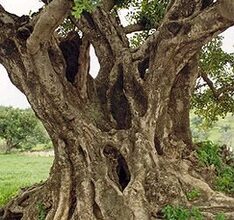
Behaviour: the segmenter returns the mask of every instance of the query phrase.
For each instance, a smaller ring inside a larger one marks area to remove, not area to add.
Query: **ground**
[[[46,179],[48,176],[50,167],[52,166],[53,157],[31,156],[11,154],[9,155],[0,155],[0,159],[1,163],[0,164],[0,207],[10,200],[13,196],[17,194],[17,193],[20,188],[32,185]]]

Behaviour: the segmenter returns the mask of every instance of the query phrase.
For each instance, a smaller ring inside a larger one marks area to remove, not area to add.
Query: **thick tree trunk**
[[[227,212],[232,220],[233,216],[234,200],[223,195],[216,193],[199,177],[193,177],[189,173],[192,168],[187,160],[172,160],[164,156],[160,156],[156,153],[154,141],[154,134],[153,129],[148,127],[143,123],[130,131],[126,131],[122,130],[113,132],[102,133],[88,124],[83,124],[82,127],[74,129],[76,124],[70,123],[69,135],[54,135],[53,140],[55,148],[55,160],[48,180],[44,183],[33,187],[26,190],[17,198],[7,205],[2,219],[17,219],[34,220],[38,219],[41,213],[45,213],[45,219],[67,219],[88,219],[92,220],[99,219],[134,219],[138,220],[159,219],[159,214],[162,207],[168,204],[183,204],[187,206],[192,206],[193,202],[189,201],[186,196],[187,192],[194,188],[199,189],[203,195],[194,203],[211,216],[221,211]],[[62,130],[55,127],[54,129]],[[64,123],[64,127],[68,126]],[[212,207],[211,211],[208,207]]]
[[[128,99],[132,95],[126,96],[123,92],[122,78],[118,76],[113,86],[114,92],[110,92],[110,112],[115,128],[109,129],[100,118],[99,108],[94,106],[92,110],[87,108],[83,114],[79,114],[68,109],[80,109],[80,104],[73,101],[77,97],[72,95],[66,99],[66,109],[60,105],[55,109],[55,99],[53,103],[48,97],[53,95],[50,90],[40,90],[40,86],[34,85],[29,92],[33,97],[39,91],[43,92],[43,96],[37,95],[37,100],[29,99],[34,109],[45,125],[52,139],[55,150],[55,160],[48,180],[44,183],[28,189],[6,206],[2,219],[15,219],[36,220],[43,214],[47,220],[88,219],[92,220],[99,219],[129,219],[144,220],[160,218],[160,210],[167,204],[183,204],[187,206],[194,204],[186,198],[186,192],[194,188],[200,189],[203,196],[195,203],[205,210],[212,204],[212,210],[208,210],[209,217],[221,210],[234,217],[231,207],[234,207],[234,200],[214,192],[203,180],[198,173],[196,178],[190,175],[190,162],[182,159],[182,153],[191,143],[191,138],[188,121],[189,101],[193,80],[196,74],[196,59],[192,59],[181,71],[174,80],[168,98],[158,105],[166,107],[166,113],[157,118],[158,123],[156,127],[147,111],[150,107],[144,99],[144,92],[137,88],[141,99],[132,104],[141,113],[141,117],[135,117],[128,109]],[[58,103],[63,103],[65,99],[60,99]],[[124,73],[120,71],[120,75]]]
[[[160,210],[167,204],[183,204],[187,206],[197,205],[210,219],[216,213],[222,211],[234,219],[234,199],[213,191],[200,175],[193,170],[193,165],[184,158],[192,148],[191,135],[189,125],[189,101],[196,77],[197,59],[196,55],[203,44],[222,29],[231,24],[219,15],[216,7],[209,9],[206,13],[200,12],[201,4],[197,1],[184,12],[181,8],[182,1],[177,0],[170,9],[161,26],[142,47],[134,51],[129,48],[127,39],[122,28],[117,26],[116,22],[110,14],[99,8],[91,14],[85,13],[77,24],[83,34],[81,39],[76,33],[71,32],[66,39],[59,42],[54,36],[46,38],[55,29],[58,22],[67,15],[67,10],[71,5],[67,1],[55,0],[43,11],[42,16],[35,18],[32,22],[22,21],[0,8],[3,17],[1,21],[8,31],[0,40],[0,61],[6,68],[14,84],[25,93],[34,110],[45,126],[54,144],[55,158],[48,180],[44,183],[25,190],[7,205],[0,214],[2,219],[15,219],[32,220],[36,219],[57,220],[133,219],[137,220],[160,219]],[[101,66],[97,79],[93,79],[89,74],[89,46],[92,42]],[[199,189],[203,194],[196,202],[187,200],[186,193],[194,188]],[[176,16],[182,19],[184,24],[172,22]],[[10,25],[14,24],[15,32],[11,32]],[[176,14],[179,6],[182,14]],[[220,19],[214,20],[214,14]],[[34,29],[31,34],[31,24]]]

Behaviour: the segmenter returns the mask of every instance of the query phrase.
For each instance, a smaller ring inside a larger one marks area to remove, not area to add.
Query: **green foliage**
[[[217,190],[233,194],[234,192],[234,167],[229,165],[225,164],[221,155],[220,149],[219,146],[209,141],[204,142],[199,144],[199,148],[197,151],[198,158],[200,162],[206,166],[214,165],[216,170],[217,176],[216,180],[215,181],[215,186]]]
[[[186,195],[189,201],[190,199],[190,201],[193,200],[194,200],[198,198],[199,196],[200,198],[201,192],[199,190],[194,188],[195,189],[193,189],[190,191],[186,193]]]
[[[204,219],[202,214],[200,210],[197,208],[193,207],[190,212],[190,219],[195,220],[203,220]]]
[[[48,176],[50,167],[52,166],[53,157],[47,157],[29,156],[10,154],[6,155],[0,155],[0,162],[1,160],[0,167],[0,207],[4,205],[13,197],[18,193],[19,189],[39,182],[46,179]]]
[[[161,22],[164,16],[166,8],[169,2],[168,0],[155,0],[151,1],[145,0],[133,0],[135,1],[130,1],[129,7],[133,9],[129,11],[127,18],[130,23],[139,23],[144,26],[145,30],[140,32],[136,33],[133,34],[130,39],[130,43],[132,47],[137,47],[143,43],[155,30],[156,26]]]
[[[230,112],[234,114],[234,98],[233,100],[234,92],[234,80],[233,82],[234,74],[234,53],[232,54],[227,53],[222,50],[222,37],[219,36],[210,41],[207,45],[203,47],[201,52],[200,57],[199,69],[200,73],[205,73],[208,77],[213,85],[214,89],[216,90],[215,95],[213,90],[207,85],[201,77],[198,81],[195,92],[192,99],[192,106],[196,114],[203,117],[205,121],[208,126],[219,119],[219,116],[224,117]]]
[[[136,33],[132,36],[130,41],[131,47],[135,48],[140,46],[147,38],[149,35],[150,35],[148,29],[147,31],[143,31],[139,33]]]
[[[68,36],[66,35],[73,30],[75,30],[75,26],[71,21],[70,19],[65,19],[61,25],[60,24],[56,31],[60,36],[64,37]]]
[[[38,143],[48,143],[49,139],[48,135],[42,125],[36,117],[31,109],[21,110],[23,109],[15,109],[11,107],[0,107],[0,137],[6,141],[7,147],[7,151],[9,151],[13,148],[18,148],[26,150],[30,149]]]
[[[92,12],[97,6],[99,2],[99,0],[74,0],[75,6],[73,8],[73,15],[78,18],[80,18],[81,14],[85,11],[88,12]]]
[[[202,220],[204,219],[200,211],[196,208],[189,209],[181,206],[176,206],[168,205],[164,207],[162,211],[163,213],[164,218],[167,220],[187,220],[191,219],[196,220]]]
[[[137,16],[139,16],[139,21],[140,19],[141,23],[145,25],[147,29],[154,28],[156,24],[157,24],[163,19],[165,12],[166,7],[169,2],[168,0],[156,0],[150,1],[144,0],[142,1],[141,10]]]
[[[45,220],[46,218],[46,210],[44,204],[42,202],[38,202],[37,206],[38,210],[38,220]]]
[[[214,165],[215,167],[220,168],[222,163],[222,160],[219,154],[219,147],[218,145],[213,143],[210,141],[206,141],[198,144],[199,148],[198,147],[197,153],[199,161],[203,163],[206,166]]]
[[[227,219],[224,213],[219,213],[215,216],[215,220],[227,220]]]
[[[188,219],[190,215],[189,210],[182,207],[177,207],[169,205],[165,206],[167,207],[164,207],[162,211],[164,215],[164,218],[167,220],[186,220]]]
[[[224,166],[220,169],[218,171],[218,175],[216,181],[215,180],[216,189],[220,191],[229,193],[234,194],[234,167],[229,166],[225,165],[227,166]]]
[[[147,29],[155,28],[156,25],[160,23],[164,16],[166,8],[169,2],[169,0],[154,0],[150,1],[146,0],[136,0],[132,1],[129,2],[131,2],[129,6],[133,9],[129,12],[128,16],[128,20],[131,22],[136,22],[140,23],[145,26],[146,30]]]

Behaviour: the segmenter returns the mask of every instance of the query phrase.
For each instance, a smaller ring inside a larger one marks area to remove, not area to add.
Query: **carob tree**
[[[193,147],[189,125],[190,98],[198,75],[198,54],[202,46],[223,31],[234,24],[234,0],[219,0],[215,1],[191,0],[155,1],[167,3],[162,18],[152,23],[154,31],[139,47],[131,48],[126,34],[147,28],[148,23],[146,17],[138,23],[123,27],[116,13],[116,5],[126,6],[133,1],[103,0],[92,10],[84,10],[77,18],[73,17],[74,2],[70,0],[43,1],[47,4],[37,13],[30,17],[26,16],[19,17],[8,12],[0,5],[0,63],[4,65],[12,81],[27,97],[33,109],[46,128],[54,145],[55,159],[47,181],[24,190],[1,210],[0,219],[21,219],[28,220],[38,219],[43,211],[46,220],[105,219],[136,219],[141,220],[158,219],[157,215],[165,204],[177,204],[194,205],[186,196],[186,189],[191,188],[198,188],[203,195],[200,201],[196,204],[208,219],[221,210],[232,219],[234,218],[234,199],[212,189],[199,174],[194,172],[191,163],[184,158]],[[90,61],[89,51],[91,43],[94,48],[100,64],[98,75],[94,80],[89,73]],[[59,34],[59,26],[66,20],[70,20],[75,27],[68,33]],[[153,1],[134,1],[137,4],[149,4]]]

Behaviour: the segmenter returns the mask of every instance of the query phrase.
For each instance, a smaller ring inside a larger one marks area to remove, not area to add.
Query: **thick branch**
[[[145,26],[140,23],[134,23],[136,24],[131,24],[127,26],[124,27],[124,31],[127,35],[128,34],[139,31],[145,30]]]
[[[33,32],[27,41],[27,45],[28,51],[32,54],[36,53],[39,49],[41,44],[49,40],[54,31],[66,16],[70,9],[71,9],[72,3],[71,1],[61,0],[54,0],[43,10],[34,28]]]

